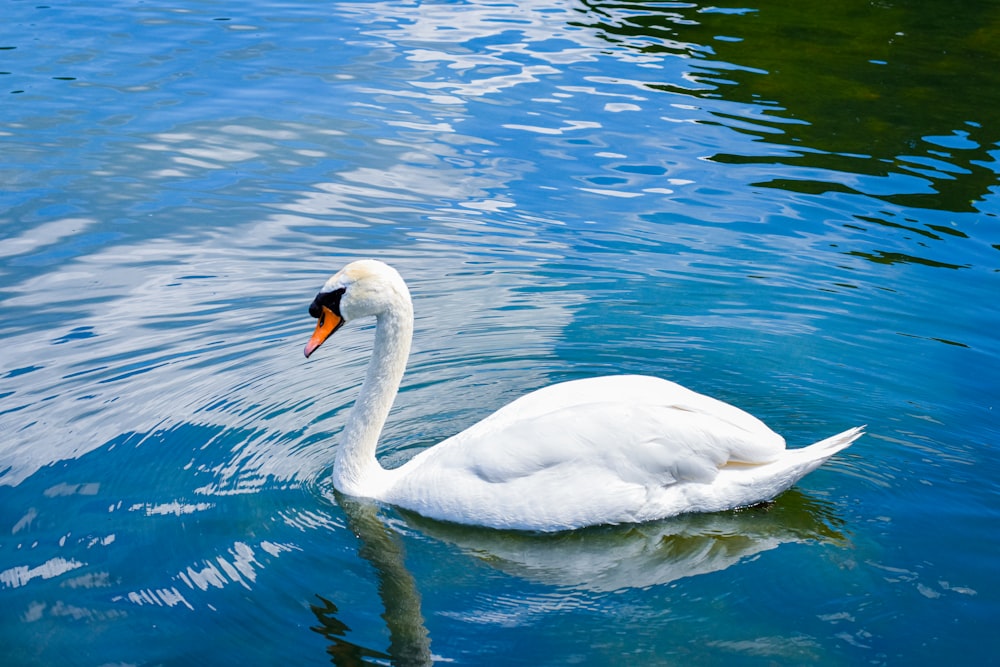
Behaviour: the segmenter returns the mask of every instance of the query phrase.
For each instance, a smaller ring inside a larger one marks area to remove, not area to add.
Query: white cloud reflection
[[[48,560],[36,566],[23,565],[10,568],[0,572],[0,584],[8,588],[15,588],[22,587],[35,578],[48,579],[58,577],[68,572],[84,566],[84,563],[74,559],[66,559],[57,557]]]
[[[398,438],[439,431],[422,423],[443,417],[426,406],[447,405],[452,429],[513,393],[543,382],[544,370],[520,370],[517,384],[495,386],[496,375],[470,399],[467,389],[484,381],[468,371],[468,363],[486,364],[501,374],[511,372],[510,349],[542,358],[571,316],[566,310],[578,298],[535,291],[533,268],[564,253],[525,225],[484,225],[477,217],[514,206],[504,195],[505,182],[522,174],[509,163],[473,176],[448,161],[460,156],[453,146],[430,137],[418,143],[382,145],[371,161],[261,203],[247,221],[220,210],[217,223],[100,246],[19,278],[6,291],[4,306],[32,314],[4,336],[8,358],[23,360],[5,400],[5,437],[0,449],[0,484],[17,484],[45,465],[81,456],[133,433],[145,442],[161,440],[185,422],[217,429],[209,442],[180,442],[201,494],[249,490],[267,480],[294,480],[330,464],[335,440],[321,435],[340,429],[343,407],[352,402],[371,341],[364,325],[346,329],[311,362],[300,357],[310,326],[305,307],[325,278],[351,259],[372,254],[393,262],[410,281],[417,303],[417,334],[407,384],[388,433]],[[271,129],[234,125],[182,127],[140,143],[126,168],[154,179],[167,163],[191,180],[229,161],[285,159],[285,142],[300,146],[340,140],[341,136],[289,124]],[[165,501],[136,504],[148,514],[198,511],[202,504]],[[50,222],[53,240],[79,229],[80,219]],[[72,307],[51,298],[71,294]],[[499,314],[496,308],[512,304],[520,307]],[[505,271],[493,269],[502,255]]]

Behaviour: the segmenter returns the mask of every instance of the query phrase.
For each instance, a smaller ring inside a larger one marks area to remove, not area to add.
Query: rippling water
[[[1000,617],[997,424],[1000,240],[999,3],[769,3],[727,7],[668,2],[221,3],[174,3],[7,4],[0,32],[0,562],[0,662],[13,665],[334,664],[894,664],[989,663],[999,647],[989,630]],[[324,279],[349,260],[374,255],[397,266],[410,283],[418,311],[413,356],[383,442],[383,460],[393,465],[543,384],[604,373],[635,372],[665,376],[754,412],[797,447],[860,423],[870,434],[768,508],[542,537],[457,528],[335,496],[326,476],[371,344],[371,326],[349,326],[307,363],[300,353],[313,325],[305,310]]]

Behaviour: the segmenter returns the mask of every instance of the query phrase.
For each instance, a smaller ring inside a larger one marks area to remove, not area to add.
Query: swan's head
[[[370,316],[378,316],[387,312],[395,312],[402,308],[407,311],[411,309],[409,292],[403,280],[397,271],[381,261],[368,259],[351,262],[326,282],[309,307],[309,314],[318,320],[316,328],[304,351],[307,358],[328,338],[347,321]]]

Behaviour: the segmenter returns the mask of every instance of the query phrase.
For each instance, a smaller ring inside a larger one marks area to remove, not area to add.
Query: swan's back
[[[468,433],[495,420],[503,424],[536,419],[559,410],[584,410],[588,406],[604,405],[658,407],[709,416],[753,436],[756,445],[763,447],[755,454],[746,451],[744,461],[771,460],[775,451],[783,449],[785,445],[784,439],[752,415],[732,405],[697,392],[678,384],[658,377],[638,375],[615,375],[573,380],[543,387],[511,402],[460,435]]]
[[[430,517],[510,528],[549,530],[595,524],[646,520],[688,511],[711,511],[712,498],[699,498],[727,466],[754,467],[778,461],[784,451],[784,440],[759,420],[740,409],[665,380],[643,376],[611,376],[555,384],[519,398],[477,424],[422,453],[400,469],[384,499]]]

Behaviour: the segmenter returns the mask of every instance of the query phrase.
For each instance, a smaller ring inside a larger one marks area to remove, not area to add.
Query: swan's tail
[[[833,455],[849,446],[864,434],[865,425],[852,428],[838,434],[817,442],[802,449],[803,452],[807,451],[815,453],[816,457],[824,461]]]
[[[845,431],[805,447],[785,450],[783,457],[776,463],[781,467],[785,468],[784,475],[789,480],[788,487],[823,464],[831,457],[849,446],[864,434],[865,426],[859,426]]]
[[[726,489],[722,495],[731,503],[728,507],[747,506],[772,499],[792,486],[803,477],[820,466],[835,454],[849,446],[864,433],[864,426],[853,428],[805,447],[785,450],[777,460],[759,466],[723,468],[715,485]]]

